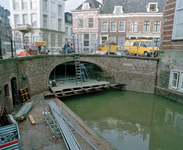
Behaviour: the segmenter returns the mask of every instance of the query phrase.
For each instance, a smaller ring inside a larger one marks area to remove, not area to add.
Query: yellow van
[[[108,54],[108,51],[110,51],[110,54],[116,54],[117,48],[117,44],[113,42],[108,42],[100,44],[97,48],[97,50],[106,53],[104,54]]]
[[[152,40],[144,39],[132,39],[130,40],[126,40],[125,44],[124,45],[124,50],[126,55],[131,54],[137,54],[137,46],[138,48],[138,53],[139,55],[150,56],[152,55],[152,52],[154,52],[154,56],[157,55],[158,55],[159,48],[156,45]]]

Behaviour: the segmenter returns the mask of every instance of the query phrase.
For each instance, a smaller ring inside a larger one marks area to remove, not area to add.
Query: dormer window
[[[123,13],[122,6],[114,6],[114,11],[112,12],[118,14]]]
[[[88,2],[84,2],[86,3],[83,3],[82,8],[83,9],[90,9],[89,3]]]
[[[147,12],[158,12],[159,11],[158,7],[158,3],[157,2],[155,3],[149,3],[147,6]]]

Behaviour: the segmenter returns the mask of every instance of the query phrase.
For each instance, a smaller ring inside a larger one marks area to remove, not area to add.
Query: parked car
[[[153,55],[151,54],[154,53],[154,55],[158,55],[159,48],[156,45],[152,40],[144,39],[133,39],[129,40],[126,40],[125,44],[124,45],[124,50],[126,55],[131,54],[137,54],[137,50],[138,50],[138,54],[140,55],[149,56]]]
[[[109,51],[111,55],[112,54],[116,54],[117,48],[117,44],[113,42],[105,42],[107,43],[103,43],[99,45],[98,44],[97,50],[102,52],[106,54],[108,54]]]

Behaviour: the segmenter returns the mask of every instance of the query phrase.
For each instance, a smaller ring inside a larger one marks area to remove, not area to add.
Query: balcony
[[[30,31],[31,30],[31,26],[28,24],[17,24],[16,27],[16,29],[24,33],[26,33]]]

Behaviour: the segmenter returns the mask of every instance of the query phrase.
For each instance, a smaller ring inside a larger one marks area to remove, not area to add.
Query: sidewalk
[[[61,149],[66,150],[65,144],[63,140],[60,136],[57,136],[55,140],[54,135],[50,129],[44,121],[44,116],[43,112],[44,110],[44,106],[48,108],[48,104],[45,102],[43,93],[41,93],[30,98],[33,102],[33,107],[31,111],[30,111],[28,115],[32,115],[37,124],[33,125],[32,125],[28,117],[27,117],[25,121],[24,121],[18,124],[19,128],[22,146],[22,150],[56,150]],[[85,125],[85,124],[77,115],[77,119],[76,128],[93,146],[99,150],[107,150],[114,149],[112,146],[94,131]],[[83,150],[87,150],[94,149],[76,133],[74,133],[75,136]],[[60,109],[61,108],[62,102],[58,99],[51,99],[54,100],[57,104]],[[65,104],[64,106],[74,115],[75,115]],[[73,121],[70,116],[70,121],[73,122]]]

